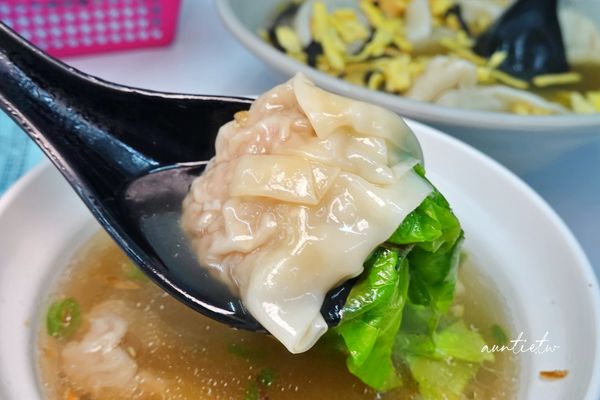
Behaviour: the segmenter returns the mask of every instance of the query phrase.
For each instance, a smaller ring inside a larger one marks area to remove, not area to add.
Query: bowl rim
[[[288,75],[301,71],[312,79],[319,85],[344,95],[375,103],[400,112],[407,117],[452,125],[476,128],[488,128],[492,126],[501,126],[507,133],[521,131],[525,129],[534,134],[564,133],[566,128],[576,129],[595,128],[600,128],[600,113],[592,115],[575,114],[544,116],[524,116],[506,113],[453,108],[405,98],[401,96],[372,90],[355,85],[341,79],[330,76],[318,70],[291,58],[264,42],[258,35],[247,28],[237,17],[232,5],[232,0],[215,0],[215,4],[219,14],[227,29],[241,42],[268,65]],[[589,135],[598,135],[596,131],[590,129]]]
[[[509,182],[512,187],[526,197],[543,213],[545,219],[557,229],[576,262],[577,269],[583,280],[594,285],[595,289],[588,292],[586,297],[590,304],[595,329],[600,332],[600,291],[598,291],[598,280],[590,264],[576,239],[562,220],[548,204],[531,188],[527,184],[496,161],[466,144],[448,135],[439,133],[440,131],[421,123],[409,120],[408,122],[411,127],[427,133],[434,133],[441,144],[445,143],[461,151],[469,153],[474,158],[487,165],[503,180]],[[49,162],[43,162],[23,177],[0,198],[0,219],[4,216],[8,209],[15,204],[24,191],[43,174],[53,167]],[[596,362],[600,359],[600,342],[598,342],[595,349],[593,370],[589,377],[585,399],[594,400],[600,396],[600,363]]]

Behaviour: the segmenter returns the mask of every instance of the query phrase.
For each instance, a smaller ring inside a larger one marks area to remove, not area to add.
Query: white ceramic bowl
[[[457,109],[411,100],[396,95],[370,90],[330,76],[293,59],[264,42],[257,34],[260,29],[268,26],[279,6],[288,0],[217,0],[216,4],[222,19],[231,32],[256,55],[272,67],[287,76],[291,76],[300,70],[323,88],[348,96],[379,104],[397,112],[401,115],[423,121],[457,137],[484,151],[518,173],[525,173],[542,167],[562,154],[594,140],[600,140],[600,115],[524,116],[510,114]],[[596,17],[600,17],[600,3],[586,0],[579,2],[595,8]]]
[[[520,331],[529,340],[542,339],[546,331],[551,345],[561,346],[554,352],[538,355],[530,353],[519,354],[518,400],[598,400],[600,396],[600,293],[592,270],[581,249],[563,223],[544,201],[516,177],[498,164],[472,148],[431,128],[411,121],[410,125],[422,143],[429,177],[451,202],[466,231],[466,246],[482,273],[503,296],[515,337]],[[14,186],[0,201],[0,400],[36,400],[41,398],[35,367],[35,338],[44,309],[44,299],[71,254],[99,227],[74,193],[54,168],[46,164],[28,175]],[[540,370],[568,369],[567,378],[552,382],[542,381],[538,375]]]

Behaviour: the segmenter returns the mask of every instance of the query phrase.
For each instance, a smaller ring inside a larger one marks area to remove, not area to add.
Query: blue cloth
[[[0,111],[0,195],[13,183],[41,160],[42,156],[41,152],[35,144],[7,115]]]

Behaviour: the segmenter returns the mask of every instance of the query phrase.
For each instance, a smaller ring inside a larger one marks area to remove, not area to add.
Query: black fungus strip
[[[363,77],[363,81],[365,86],[368,86],[371,78],[375,73],[379,73],[383,74],[383,70],[382,72],[381,70],[376,68],[377,69],[372,69],[367,71]],[[384,86],[384,85],[383,81],[376,89],[378,90],[382,90]]]
[[[360,54],[373,39],[375,35],[375,31],[374,29],[370,29],[370,32],[368,37],[362,44],[352,55],[355,55]]]
[[[374,73],[379,72],[379,71],[375,69],[371,69],[366,72],[363,78],[363,83],[367,86],[369,82]]]
[[[288,24],[294,17],[299,8],[300,4],[296,2],[290,2],[276,17],[272,25],[272,28],[276,28],[276,27],[281,25]]]
[[[267,30],[268,37],[273,46],[280,51],[285,52],[284,48],[278,40],[276,34],[276,28],[285,25],[289,25],[289,21],[291,21],[295,15],[299,7],[299,3],[291,2],[276,16],[272,24]]]
[[[274,47],[278,50],[285,53],[286,52],[284,48],[279,42],[276,33],[276,29],[275,27],[271,27],[267,32],[269,40]]]
[[[306,46],[304,50],[307,56],[307,64],[312,67],[316,67],[316,61],[318,56],[322,54],[323,54],[323,49],[322,45],[318,42],[317,42],[313,40],[308,44],[310,45]]]
[[[462,8],[460,4],[455,4],[455,5],[451,7],[447,10],[445,14],[445,18],[446,18],[451,15],[455,15],[457,18],[462,30],[466,32],[468,36],[472,37],[472,35],[468,26],[462,14]]]

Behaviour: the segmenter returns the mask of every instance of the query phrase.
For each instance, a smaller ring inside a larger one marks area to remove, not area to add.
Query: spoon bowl
[[[198,264],[179,225],[182,202],[193,179],[202,172],[207,162],[214,154],[214,142],[219,128],[232,119],[235,113],[249,108],[253,99],[161,93],[117,85],[82,73],[46,55],[4,25],[0,24],[0,106],[36,143],[60,171],[103,227],[134,262],[161,287],[180,301],[207,316],[237,328],[261,331],[262,327],[247,311],[241,301]],[[340,312],[353,281],[351,280],[328,293],[321,312],[330,326],[339,322]],[[414,133],[406,143],[407,149],[417,156],[423,154]]]

